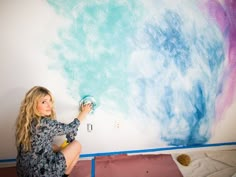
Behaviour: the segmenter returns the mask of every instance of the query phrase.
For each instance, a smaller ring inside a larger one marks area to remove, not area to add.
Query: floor
[[[176,164],[173,160],[171,155],[167,154],[153,155],[127,155],[123,155],[105,156],[97,157],[92,160],[80,160],[76,165],[73,171],[70,175],[70,177],[174,177],[172,176],[178,177],[182,177],[182,175],[178,168]],[[9,167],[7,168],[0,168],[0,177],[16,177],[16,171],[15,167]]]

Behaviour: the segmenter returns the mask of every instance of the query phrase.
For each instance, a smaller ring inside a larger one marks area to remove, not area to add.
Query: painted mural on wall
[[[149,120],[155,120],[161,126],[157,127],[160,139],[168,145],[190,145],[206,143],[212,135],[211,131],[215,124],[221,119],[223,114],[235,100],[236,84],[235,80],[236,76],[236,42],[235,38],[236,28],[236,3],[230,0],[220,1],[214,0],[204,1],[186,0],[172,1],[156,0],[86,1],[71,1],[47,0],[59,16],[63,16],[69,22],[66,27],[58,29],[59,42],[52,42],[48,48],[49,54],[57,59],[51,64],[60,66],[59,70],[68,83],[67,87],[70,95],[75,99],[87,94],[93,95],[97,100],[100,109],[112,110],[116,113],[120,114],[127,119],[136,119],[143,120],[143,124],[148,124]]]

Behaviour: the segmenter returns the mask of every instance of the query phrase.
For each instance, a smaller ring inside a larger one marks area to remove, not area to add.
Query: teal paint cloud
[[[70,89],[70,84],[74,89],[69,93],[75,98],[89,94],[94,96],[99,101],[102,97],[115,103],[119,107],[115,107],[123,111],[127,110],[127,96],[130,91],[128,83],[127,63],[132,49],[130,42],[137,27],[136,20],[139,14],[136,14],[135,11],[140,13],[138,5],[135,1],[128,1],[123,3],[118,1],[101,2],[87,1],[57,1],[51,0],[47,1],[54,7],[57,13],[71,20],[71,25],[66,29],[60,29],[58,34],[61,41],[60,43],[54,44],[54,50],[56,50],[58,55],[57,57],[58,61],[63,68],[62,72],[68,81],[68,89]]]

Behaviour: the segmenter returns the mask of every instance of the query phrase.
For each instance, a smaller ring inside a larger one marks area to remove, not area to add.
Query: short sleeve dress
[[[25,152],[23,151],[21,145],[17,149],[17,156],[16,161],[17,175],[20,177],[61,177],[65,172],[66,167],[66,163],[64,155],[60,152],[53,152],[52,146],[54,137],[56,136],[65,135],[72,141],[75,137],[77,133],[80,122],[76,117],[72,122],[68,124],[62,123],[56,120],[49,118],[45,117],[40,120],[39,126],[34,118],[31,125],[31,145],[32,143],[31,151]]]

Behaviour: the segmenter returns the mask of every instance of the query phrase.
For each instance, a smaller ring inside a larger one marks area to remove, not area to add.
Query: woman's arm
[[[80,110],[80,111],[77,117],[79,121],[82,121],[91,110],[92,106],[91,104],[84,104],[86,105],[81,105]]]

